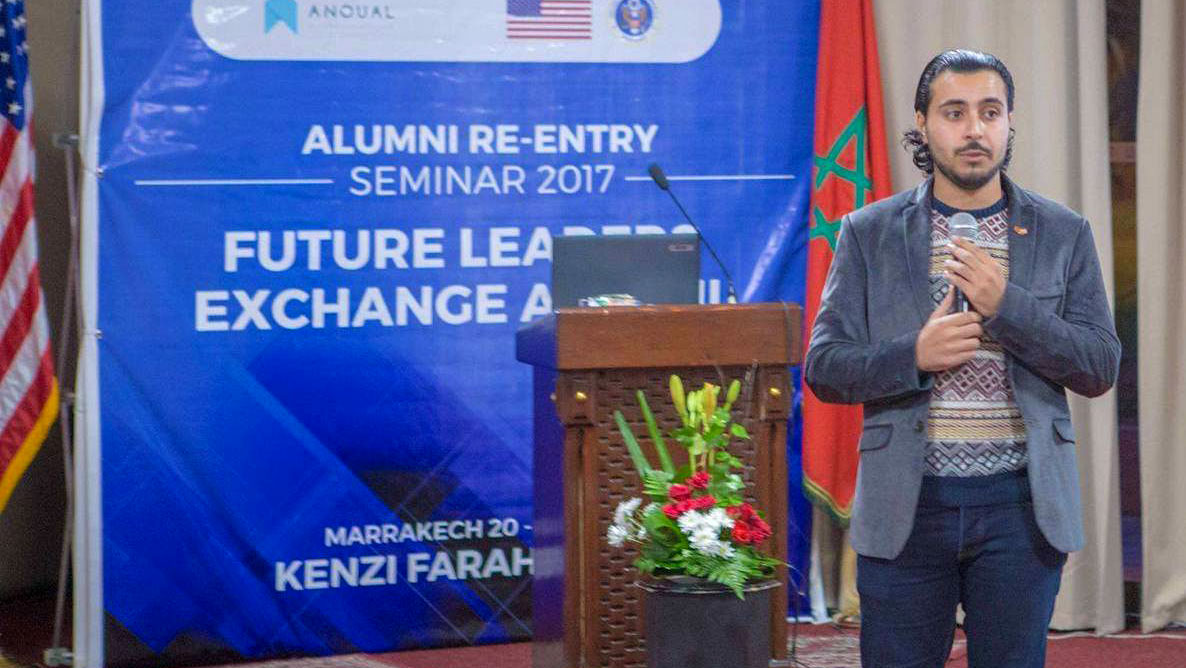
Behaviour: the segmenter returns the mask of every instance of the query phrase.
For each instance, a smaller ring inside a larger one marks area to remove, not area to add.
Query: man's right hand
[[[979,348],[982,329],[980,324],[982,317],[974,311],[955,313],[949,313],[954,299],[954,289],[949,289],[946,296],[933,312],[919,334],[916,343],[916,359],[918,368],[922,371],[931,372],[943,371],[960,365],[971,359]]]

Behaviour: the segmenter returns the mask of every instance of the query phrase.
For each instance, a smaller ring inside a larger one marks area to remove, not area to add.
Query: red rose
[[[749,524],[751,536],[751,540],[753,544],[758,544],[769,538],[772,534],[771,528],[769,524],[759,517],[755,517]]]
[[[704,489],[708,486],[710,478],[709,474],[705,471],[701,471],[688,478],[687,481],[688,485],[696,489]]]
[[[706,510],[712,508],[716,503],[716,499],[711,495],[707,495],[690,500],[693,509],[700,510]]]
[[[730,517],[748,522],[756,517],[756,513],[749,503],[744,503],[738,506],[733,506],[727,509],[727,512]]]
[[[755,545],[762,542],[771,537],[772,533],[770,525],[762,519],[756,515],[749,519],[743,518],[735,519],[732,536],[735,541],[742,544],[746,544]]]
[[[683,501],[691,497],[692,490],[688,486],[681,484],[672,484],[669,489],[669,497],[676,501]]]
[[[737,522],[732,529],[732,539],[741,544],[748,544],[751,538],[748,526],[742,522]]]
[[[670,503],[662,507],[663,513],[673,520],[677,518],[694,507],[694,500],[690,499],[686,499],[681,501]]]

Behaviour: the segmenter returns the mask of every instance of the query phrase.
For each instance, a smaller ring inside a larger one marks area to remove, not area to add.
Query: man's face
[[[994,70],[982,70],[970,73],[959,73],[948,70],[936,76],[931,85],[932,98],[926,116],[916,112],[916,123],[928,143],[936,170],[959,188],[970,191],[978,190],[998,174],[1005,158],[1012,115],[1007,110],[1007,91],[1003,80]]]

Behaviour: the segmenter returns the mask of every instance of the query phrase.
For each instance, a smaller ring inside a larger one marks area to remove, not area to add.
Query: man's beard
[[[974,191],[981,188],[999,174],[1004,162],[1003,157],[992,165],[990,169],[982,173],[976,173],[965,176],[958,173],[953,166],[945,163],[932,151],[932,156],[935,168],[957,187],[966,191]]]

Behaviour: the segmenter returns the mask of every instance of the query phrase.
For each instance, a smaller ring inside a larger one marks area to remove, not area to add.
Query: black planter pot
[[[644,624],[648,668],[768,668],[772,656],[770,625],[771,591],[781,584],[773,580],[759,582],[746,586],[744,601],[726,587],[703,579],[684,576],[640,580],[638,586],[646,591],[644,598]]]

